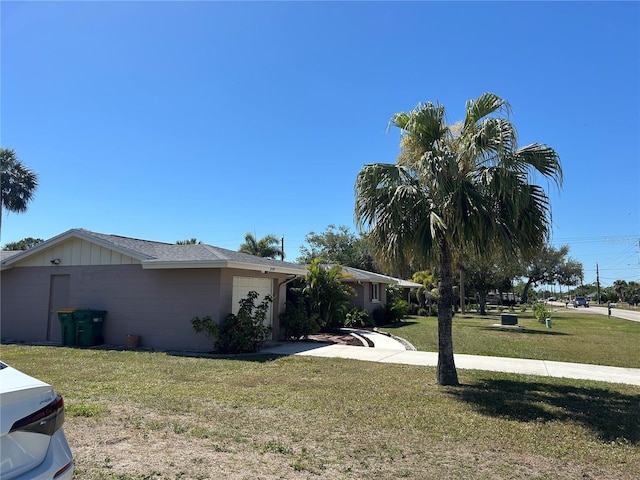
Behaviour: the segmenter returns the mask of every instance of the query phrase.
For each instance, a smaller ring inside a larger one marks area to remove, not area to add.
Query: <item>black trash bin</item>
[[[59,320],[61,324],[61,328],[62,346],[76,346],[76,326],[75,322],[74,313],[77,309],[62,309],[57,312]]]
[[[73,315],[75,320],[76,330],[76,345],[83,347],[88,347],[104,343],[104,340],[102,336],[102,328],[106,311],[98,310],[88,310],[75,310]]]

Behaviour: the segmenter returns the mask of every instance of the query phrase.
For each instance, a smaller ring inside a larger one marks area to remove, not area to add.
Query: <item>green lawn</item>
[[[453,321],[453,337],[454,349],[456,353],[537,359],[605,365],[632,368],[640,368],[640,323],[598,315],[564,312],[560,309],[552,314],[552,328],[548,329],[535,320],[531,312],[522,313],[518,311],[519,324],[525,328],[518,331],[495,328],[491,326],[500,323],[499,314],[493,313],[484,317],[479,315],[455,315]],[[403,322],[380,330],[406,339],[420,351],[437,351],[437,319],[433,317],[412,317]]]
[[[65,398],[67,409],[65,429],[77,460],[76,479],[320,479],[387,479],[391,478],[432,479],[635,479],[640,468],[640,388],[613,384],[460,370],[461,387],[440,387],[434,384],[434,368],[305,357],[240,356],[233,358],[187,358],[164,354],[47,347],[4,345],[1,352],[2,360],[53,384]],[[551,336],[531,334],[528,338],[545,339]]]

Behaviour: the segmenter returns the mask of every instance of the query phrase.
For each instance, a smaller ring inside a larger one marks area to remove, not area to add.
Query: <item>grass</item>
[[[547,329],[545,325],[536,321],[531,312],[517,312],[522,330],[495,329],[491,326],[500,322],[499,313],[494,313],[484,316],[469,314],[464,315],[458,314],[453,317],[453,335],[454,349],[455,353],[536,359],[593,364],[632,368],[640,368],[640,356],[638,348],[640,340],[640,323],[598,315],[564,312],[560,309],[552,314],[552,329]],[[380,329],[406,339],[420,351],[437,351],[437,317],[412,317],[407,321]]]
[[[2,346],[2,360],[54,385],[71,411],[64,426],[77,459],[76,479],[200,478],[302,478],[371,479],[405,478],[534,479],[633,479],[640,469],[640,387],[473,371],[459,371],[462,387],[445,388],[434,385],[435,369],[415,366],[372,363],[330,358],[251,356],[212,359],[179,357],[160,353],[129,352],[11,345]]]

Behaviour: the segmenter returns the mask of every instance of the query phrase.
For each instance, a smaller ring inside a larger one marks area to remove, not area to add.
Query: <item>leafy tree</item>
[[[0,148],[0,172],[1,196],[0,209],[5,209],[11,212],[18,213],[24,213],[27,209],[28,204],[32,199],[38,184],[38,179],[37,174],[24,165],[17,157],[13,149]],[[0,210],[0,227],[2,216]]]
[[[613,282],[612,289],[621,301],[627,302],[631,305],[637,305],[640,301],[640,282],[631,281],[627,282],[623,280],[617,280]]]
[[[584,276],[584,272],[582,263],[570,258],[558,267],[558,271],[556,276],[556,280],[559,285],[570,287],[579,285],[583,280]]]
[[[308,296],[312,315],[317,315],[319,325],[323,329],[330,330],[344,325],[346,313],[354,293],[353,289],[341,280],[345,277],[340,266],[329,267],[322,264],[320,259],[314,259],[309,266],[306,278],[306,285],[303,290],[303,294]]]
[[[256,256],[275,259],[279,257],[284,260],[284,254],[279,240],[275,235],[271,234],[267,235],[258,241],[253,234],[247,233],[245,236],[245,243],[241,244],[238,250],[240,252]]]
[[[40,243],[44,242],[44,239],[28,237],[23,239],[16,242],[11,242],[4,245],[3,250],[15,251],[22,250],[26,250],[35,246]]]
[[[637,306],[640,301],[640,282],[630,281],[628,284],[628,288],[626,294],[625,299],[630,305]]]
[[[366,164],[357,175],[355,214],[359,228],[367,227],[376,258],[384,265],[437,263],[439,280],[438,315],[438,351],[437,382],[442,385],[459,385],[453,355],[452,327],[453,287],[453,261],[456,251],[482,251],[495,247],[521,254],[527,258],[544,244],[549,231],[550,201],[544,189],[531,181],[538,175],[550,179],[558,185],[562,184],[562,170],[556,152],[550,147],[534,144],[519,148],[515,128],[508,118],[509,104],[491,92],[467,102],[464,122],[449,126],[445,121],[445,107],[433,103],[419,104],[414,110],[395,114],[389,123],[401,130],[401,150],[396,164]]]
[[[327,262],[374,272],[379,272],[370,252],[366,237],[356,236],[346,225],[337,226],[330,224],[323,233],[310,232],[304,237],[307,244],[300,247],[300,256],[296,261],[301,264],[310,264],[314,258],[322,258]]]
[[[202,244],[202,242],[197,240],[196,238],[192,238],[190,239],[180,240],[176,241],[176,244],[179,245],[189,245]]]
[[[536,254],[525,263],[525,271],[524,276],[527,280],[522,297],[522,303],[528,302],[528,292],[530,287],[540,283],[545,284],[550,284],[559,283],[565,285],[577,285],[583,281],[582,264],[572,259],[566,259],[570,248],[566,245],[556,248],[548,244],[540,248]]]
[[[471,292],[475,291],[478,295],[479,306],[481,315],[486,315],[486,302],[487,294],[492,290],[497,290],[503,292],[511,290],[512,280],[521,273],[519,270],[519,263],[514,259],[510,259],[504,255],[498,250],[489,250],[481,253],[475,252],[466,255],[461,263],[461,268],[464,272],[465,282]]]

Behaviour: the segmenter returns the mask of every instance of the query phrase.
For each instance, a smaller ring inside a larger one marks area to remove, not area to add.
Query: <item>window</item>
[[[379,295],[379,284],[377,283],[372,283],[371,286],[371,299],[372,303],[379,303],[380,300]]]

